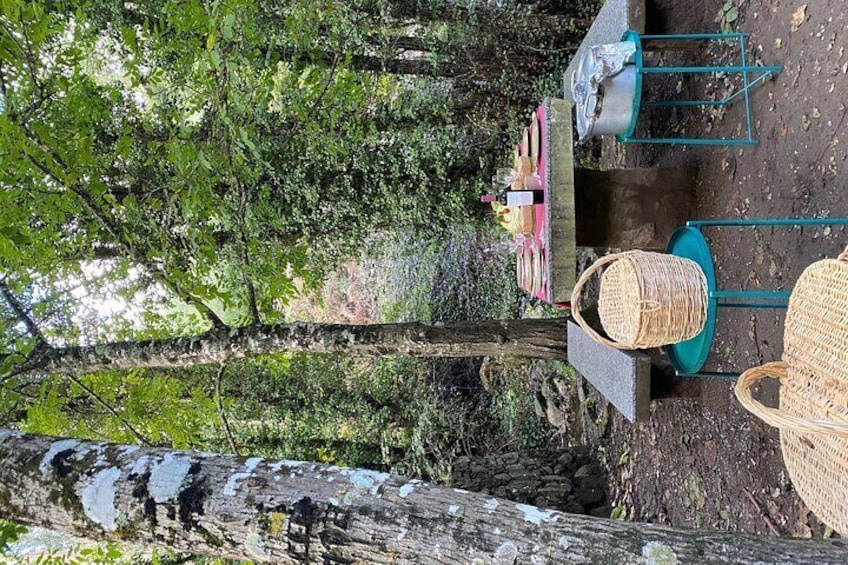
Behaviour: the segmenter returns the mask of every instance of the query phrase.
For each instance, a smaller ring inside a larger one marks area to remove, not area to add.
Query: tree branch
[[[0,484],[4,497],[0,515],[5,519],[38,524],[100,540],[113,540],[239,560],[247,556],[257,563],[612,563],[630,565],[641,563],[698,563],[705,565],[772,563],[814,563],[820,565],[845,565],[846,555],[844,540],[802,540],[670,527],[583,516],[495,499],[489,494],[473,493],[363,469],[345,469],[325,464],[240,458],[143,447],[127,451],[126,446],[30,435],[4,429],[0,437]],[[169,497],[133,496],[142,486],[154,490],[153,473],[166,478],[155,485]],[[70,493],[85,493],[100,506],[83,508],[82,496],[56,497],[57,482]]]
[[[34,320],[21,303],[9,289],[5,279],[0,279],[0,293],[9,306],[13,311],[20,322],[24,324],[29,334],[37,340],[37,342],[43,346],[50,346]]]
[[[33,88],[37,93],[37,101],[36,106],[42,101],[46,99],[44,86],[40,83],[37,77],[35,62],[37,58],[32,48],[32,44],[27,33],[28,26],[21,16],[20,20],[21,28],[21,32],[26,44],[25,50],[18,42],[13,40],[21,50],[26,60],[28,73],[33,84]],[[13,34],[7,32],[7,36],[13,37]]]
[[[104,401],[101,397],[90,388],[83,383],[75,376],[68,374],[65,376],[89,395],[94,400],[109,413],[120,421],[143,445],[151,447],[154,445],[148,439],[139,432],[123,417],[110,405]]]
[[[219,370],[216,376],[215,387],[215,400],[220,419],[221,419],[228,442],[234,454],[241,457],[241,454],[234,440],[229,422],[226,415],[221,392],[221,385],[224,374],[227,367],[227,363],[221,363]]]
[[[240,248],[241,259],[245,268],[243,275],[244,281],[247,288],[250,313],[251,320],[251,324],[256,325],[261,323],[261,318],[258,308],[256,290],[251,275],[252,266],[249,255],[248,240],[244,226],[246,220],[245,216],[245,212],[247,196],[243,184],[235,178],[240,194],[240,199],[238,213],[238,227],[240,238]]]
[[[50,349],[35,358],[26,360],[4,375],[0,375],[0,382],[15,375],[26,374],[86,373],[104,370],[126,370],[136,368],[167,368],[205,364],[218,364],[236,359],[288,352],[332,353],[371,358],[395,355],[422,357],[479,357],[501,355],[545,359],[567,360],[567,318],[548,319],[478,320],[439,324],[412,323],[357,325],[303,323],[247,326],[238,328],[214,328],[195,336]]]
[[[7,94],[7,83],[4,70],[3,69],[2,61],[0,61],[0,94],[2,94],[4,101],[3,99],[4,104],[8,105]]]

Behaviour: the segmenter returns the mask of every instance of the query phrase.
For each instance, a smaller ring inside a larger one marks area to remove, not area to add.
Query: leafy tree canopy
[[[41,293],[62,281],[88,279],[84,261],[109,258],[108,281],[123,281],[113,292],[132,293],[154,282],[168,298],[193,306],[185,324],[237,324],[274,320],[274,302],[292,295],[295,276],[314,283],[326,267],[374,230],[405,225],[435,231],[460,214],[475,184],[462,176],[479,165],[458,149],[469,140],[467,128],[450,124],[447,98],[435,96],[433,84],[418,88],[426,79],[373,72],[363,61],[366,39],[389,31],[367,26],[361,8],[323,2],[261,3],[243,0],[127,3],[110,0],[79,3],[14,1],[4,3],[0,15],[0,74],[3,102],[0,149],[0,222],[0,268],[5,282],[16,294]]]

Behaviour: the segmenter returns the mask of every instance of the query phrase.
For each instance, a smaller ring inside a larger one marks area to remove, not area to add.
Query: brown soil
[[[848,15],[843,0],[808,1],[803,23],[793,32],[792,17],[804,1],[742,0],[739,30],[751,33],[751,56],[785,68],[780,75],[757,88],[751,97],[759,146],[743,148],[662,146],[652,145],[620,147],[613,160],[628,166],[673,166],[692,163],[698,167],[697,192],[698,215],[702,218],[773,217],[848,217],[846,170],[848,166],[848,103],[844,98],[848,83]],[[611,495],[629,519],[683,526],[704,527],[801,537],[822,536],[826,528],[809,512],[792,487],[784,467],[777,432],[748,415],[735,400],[730,379],[698,379],[694,397],[653,401],[650,422],[633,426],[610,408],[610,423],[600,446],[611,471]],[[720,283],[743,288],[790,288],[805,266],[822,257],[834,257],[848,242],[844,228],[831,228],[740,230],[735,228],[709,231]],[[782,313],[768,310],[722,312],[709,370],[738,370],[779,358],[782,348]],[[716,15],[724,2],[695,0],[657,0],[649,3],[649,31],[660,33],[717,31]],[[680,134],[730,136],[744,130],[744,104],[738,103],[721,116],[703,113],[687,117],[680,112],[668,119]],[[775,402],[775,388],[769,388],[760,396],[767,402]]]

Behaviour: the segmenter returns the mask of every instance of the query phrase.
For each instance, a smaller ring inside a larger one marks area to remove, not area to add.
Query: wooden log
[[[844,564],[848,554],[842,540],[798,540],[702,530],[690,530],[573,515],[371,471],[295,461],[277,461],[99,443],[22,434],[0,430],[0,517],[97,539],[128,541],[194,553],[269,563],[491,564],[666,564],[789,563]]]

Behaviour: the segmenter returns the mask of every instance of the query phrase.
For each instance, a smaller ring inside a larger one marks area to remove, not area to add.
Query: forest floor
[[[848,217],[848,184],[847,103],[843,97],[848,85],[848,17],[843,0],[824,0],[806,3],[794,0],[741,0],[738,30],[751,33],[751,55],[765,64],[782,64],[784,72],[755,89],[751,97],[758,147],[618,146],[604,166],[658,167],[688,165],[697,167],[697,211],[699,218],[779,217]],[[735,400],[730,379],[699,379],[692,397],[652,401],[650,421],[635,426],[598,398],[594,404],[591,420],[602,423],[597,444],[610,470],[610,491],[614,506],[630,520],[801,537],[830,535],[794,492],[782,459],[778,433],[745,412]],[[823,257],[835,257],[848,242],[843,227],[797,229],[713,230],[708,233],[716,261],[719,283],[748,289],[791,288],[805,266]],[[722,314],[708,369],[722,371],[740,370],[779,358],[782,350],[783,314],[777,310],[739,310]],[[724,2],[693,0],[649,0],[648,32],[684,33],[717,31],[716,17]],[[738,103],[721,116],[714,111],[659,118],[647,125],[670,123],[678,136],[733,136],[745,131],[744,103]],[[776,389],[765,387],[759,397],[776,405]]]

